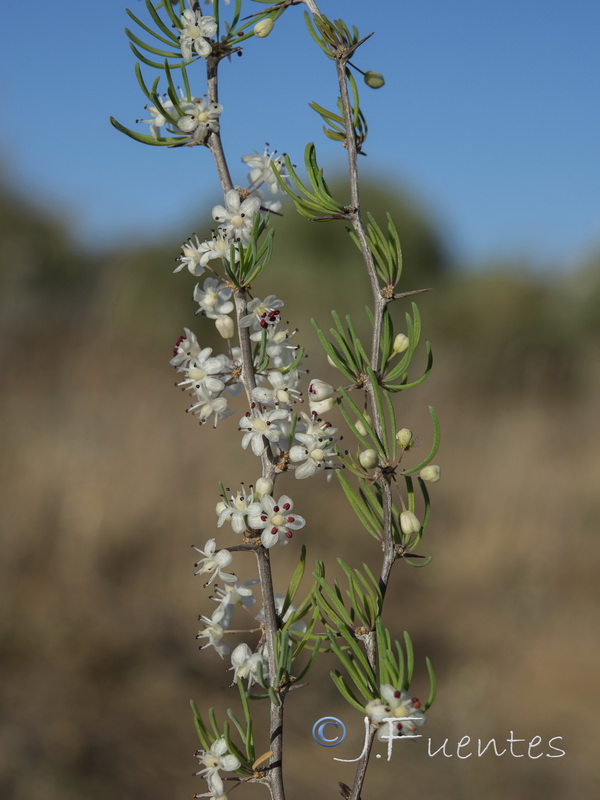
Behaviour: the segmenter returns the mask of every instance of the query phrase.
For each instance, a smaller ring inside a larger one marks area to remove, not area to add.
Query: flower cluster
[[[215,800],[221,800],[226,798],[223,781],[220,775],[219,770],[232,772],[238,770],[241,764],[238,758],[229,752],[225,738],[220,738],[213,742],[209,750],[200,750],[195,753],[202,767],[195,775],[204,777],[207,781],[209,790],[208,794],[195,795],[195,797],[211,797]]]
[[[189,144],[204,144],[210,132],[219,133],[219,118],[223,111],[222,105],[215,102],[209,102],[206,98],[186,97],[182,95],[174,104],[170,98],[161,99],[159,103],[160,108],[150,104],[145,107],[150,115],[150,119],[139,119],[138,122],[149,124],[151,135],[157,139],[161,137],[161,128],[165,126],[170,134],[175,135],[187,134],[189,138]]]
[[[380,688],[380,699],[371,701],[365,706],[365,711],[370,720],[376,723],[387,723],[380,726],[377,733],[377,738],[382,741],[388,740],[391,734],[395,737],[413,735],[418,727],[422,726],[426,720],[426,715],[420,710],[421,704],[417,697],[411,697],[407,691],[395,689],[391,684],[382,684]]]
[[[185,327],[185,335],[179,338],[175,346],[171,363],[183,378],[175,385],[192,393],[193,402],[188,411],[198,416],[201,423],[205,423],[212,415],[215,427],[219,419],[234,413],[228,408],[228,395],[236,394],[241,387],[237,378],[239,367],[236,358],[240,356],[235,347],[231,349],[232,358],[224,355],[212,356],[212,348],[200,348],[194,333]]]

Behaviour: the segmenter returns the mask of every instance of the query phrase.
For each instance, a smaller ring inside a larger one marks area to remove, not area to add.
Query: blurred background
[[[595,2],[505,2],[501,10],[465,0],[451,5],[382,2],[366,17],[362,3],[333,1],[322,8],[376,32],[358,65],[385,73],[386,88],[363,94],[371,132],[363,162],[364,206],[380,218],[389,209],[402,235],[405,268],[401,289],[433,288],[417,300],[436,361],[429,381],[397,398],[399,420],[423,439],[413,456],[420,461],[432,440],[426,405],[435,406],[442,424],[442,481],[432,487],[433,514],[422,550],[434,559],[425,571],[398,564],[384,620],[396,638],[410,630],[418,659],[414,693],[426,695],[425,655],[433,659],[440,690],[423,733],[450,754],[464,735],[475,740],[542,737],[537,753],[552,753],[547,741],[560,735],[564,758],[428,757],[425,743],[396,743],[392,762],[375,761],[362,797],[533,799],[590,796],[597,783],[598,645],[598,392],[600,388],[600,229],[596,31],[600,13]],[[194,317],[193,278],[170,274],[181,243],[194,231],[206,234],[211,206],[220,200],[207,152],[145,148],[117,134],[106,122],[111,113],[130,126],[144,114],[122,28],[126,21],[121,0],[109,0],[93,20],[72,4],[57,4],[37,26],[22,60],[22,5],[6,7],[1,58],[3,104],[12,114],[0,137],[4,176],[0,185],[1,534],[0,593],[0,797],[4,800],[120,800],[188,797],[205,789],[192,754],[197,746],[188,701],[226,710],[229,660],[196,648],[197,616],[211,608],[189,545],[230,541],[214,524],[218,480],[232,487],[256,479],[256,460],[240,451],[234,416],[213,430],[188,417],[168,358],[184,324],[206,345],[221,347],[208,323]],[[222,102],[235,97],[242,124],[222,127],[232,162],[268,141],[301,163],[303,144],[320,136],[320,121],[305,110],[309,99],[327,105],[336,89],[327,64],[315,64],[311,42],[285,45],[299,23],[294,9],[276,35],[247,48],[241,89],[225,63]],[[276,223],[276,256],[255,292],[283,296],[285,316],[309,351],[310,375],[335,381],[312,331],[310,316],[327,326],[331,309],[351,313],[365,331],[366,280],[342,226],[308,224],[287,207]],[[331,759],[357,757],[362,745],[362,719],[336,696],[325,657],[303,690],[289,696],[289,798],[337,796],[337,779],[351,783],[352,769]],[[308,527],[274,557],[277,590],[285,592],[301,538],[309,558],[377,566],[380,553],[347,511],[337,483],[282,477],[280,487],[291,494]],[[350,733],[339,748],[320,748],[311,737],[312,724],[325,714],[341,717]],[[318,148],[343,196],[343,154],[326,143]],[[252,577],[253,566],[238,554],[234,567],[241,578]],[[402,331],[404,309],[397,303],[395,322]],[[240,162],[235,179],[242,186],[246,174]]]

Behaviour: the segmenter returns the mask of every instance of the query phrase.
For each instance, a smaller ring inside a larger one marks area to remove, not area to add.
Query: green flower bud
[[[364,469],[369,470],[373,468],[378,462],[378,457],[376,451],[372,449],[368,449],[363,451],[359,455],[359,461],[361,465]]]
[[[421,527],[420,522],[414,513],[410,511],[404,510],[400,515],[400,525],[403,532],[408,535],[419,532]]]
[[[413,435],[411,430],[407,428],[401,428],[396,434],[396,440],[399,446],[403,449],[408,450],[413,444]]]
[[[377,89],[381,88],[385,84],[385,80],[382,74],[375,71],[367,71],[364,76],[364,81],[370,88]]]
[[[268,36],[272,31],[274,27],[274,21],[269,18],[265,18],[256,23],[253,29],[254,35],[260,38],[264,38]]]
[[[395,354],[399,354],[407,350],[409,346],[409,338],[404,334],[398,333],[394,340],[393,347],[393,351]]]
[[[437,465],[429,465],[420,470],[419,476],[424,480],[431,482],[436,482],[440,480],[441,468]]]

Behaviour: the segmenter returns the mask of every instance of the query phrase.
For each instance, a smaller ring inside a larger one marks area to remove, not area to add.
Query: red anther
[[[173,352],[173,356],[176,356],[178,352],[179,345],[183,342],[185,338],[184,336],[180,336],[177,340],[174,347]]]
[[[263,312],[261,315],[261,319],[265,319],[263,318],[265,317],[267,312]]]
[[[256,403],[254,402],[252,402],[251,405],[251,409],[254,409],[256,407]]]
[[[274,313],[276,315],[280,315],[280,310],[275,310]]]
[[[293,537],[293,533],[289,531],[288,530],[285,534],[285,535],[287,538],[291,538]]]
[[[419,709],[421,708],[421,704],[418,698],[414,697],[415,698],[411,698],[411,701],[414,707],[414,708]]]
[[[278,533],[278,529],[275,525],[274,527],[272,527],[271,532],[272,534],[276,534]]]
[[[273,509],[276,513],[277,512],[280,510],[278,505],[275,505]]]
[[[251,413],[250,412],[246,412],[245,415],[245,417],[250,417],[251,415]]]
[[[291,506],[289,503],[287,503],[283,505],[283,509],[287,511],[288,510],[292,507]]]
[[[396,698],[400,698],[401,696],[401,692],[397,690],[394,693],[394,697]]]
[[[262,515],[261,517],[261,521],[266,522],[268,518],[267,515]]]
[[[401,723],[397,723],[396,726],[398,731],[401,731],[403,726],[402,725]]]
[[[290,516],[286,518],[288,523],[293,523],[295,520],[296,519],[292,516]]]
[[[268,327],[268,323],[263,319],[261,319],[260,324],[261,328],[265,329]]]

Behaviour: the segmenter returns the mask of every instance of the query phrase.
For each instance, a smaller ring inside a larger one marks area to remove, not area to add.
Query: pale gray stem
[[[269,670],[269,683],[276,690],[277,672],[276,649],[276,637],[279,626],[276,611],[269,552],[262,546],[255,550],[257,558],[265,620],[265,640]],[[284,693],[280,693],[280,705],[271,702],[270,715],[270,748],[273,752],[266,782],[269,788],[272,800],[285,800],[282,769],[283,705]],[[234,294],[242,368],[241,378],[250,408],[253,403],[252,391],[256,386],[256,380],[249,327],[239,327],[240,319],[247,314],[247,295],[245,289],[237,289]],[[212,132],[208,140],[208,146],[213,156],[220,181],[224,193],[234,188],[219,134]],[[208,57],[207,62],[208,102],[218,102],[218,59]],[[274,458],[269,444],[265,441],[265,449],[261,457],[263,477],[275,480]]]
[[[224,193],[234,188],[231,178],[228,166],[224,153],[221,140],[219,133],[211,132],[207,144],[213,156],[222,187]],[[208,99],[209,103],[218,103],[218,72],[219,58],[214,58],[209,56],[206,61],[208,92]]]

